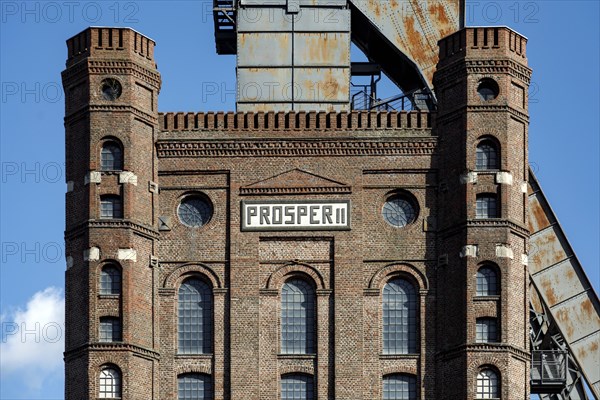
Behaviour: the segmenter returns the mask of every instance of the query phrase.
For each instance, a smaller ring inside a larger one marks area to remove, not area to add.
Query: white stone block
[[[101,173],[96,171],[91,171],[86,174],[86,175],[84,179],[84,184],[87,185],[90,183],[101,183]]]
[[[69,193],[73,191],[74,189],[74,182],[72,181],[68,181],[67,184],[67,193]]]
[[[477,257],[478,255],[478,245],[467,245],[462,248],[462,249],[459,255],[460,255],[461,258],[468,257]]]
[[[100,258],[100,249],[97,247],[92,247],[83,251],[83,257],[84,261],[98,261]]]
[[[66,259],[66,266],[67,270],[71,269],[74,263],[73,257],[69,256],[67,256]]]
[[[124,171],[119,173],[119,183],[124,184],[124,183],[131,184],[135,186],[137,186],[137,181],[138,183],[137,176],[132,172],[128,171]]]
[[[528,266],[528,255],[526,254],[522,254],[521,256],[521,260],[523,265]]]
[[[477,172],[470,172],[463,174],[460,176],[460,180],[462,184],[475,183],[477,182]]]
[[[511,173],[507,172],[497,172],[496,175],[496,182],[499,184],[513,185],[513,177]]]
[[[504,244],[500,244],[496,245],[496,257],[513,259],[514,257],[513,250],[508,246]]]
[[[137,261],[137,253],[135,249],[127,248],[125,249],[118,249],[118,259],[121,260],[127,260],[135,262]]]

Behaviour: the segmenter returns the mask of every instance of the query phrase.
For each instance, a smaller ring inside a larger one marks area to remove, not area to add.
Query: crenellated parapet
[[[406,128],[421,129],[429,129],[433,126],[435,119],[435,112],[417,112],[395,111],[387,112],[365,111],[341,112],[274,112],[207,112],[191,113],[177,112],[159,113],[159,126],[161,131],[195,131],[199,130],[238,131],[265,131],[313,130],[392,129]]]

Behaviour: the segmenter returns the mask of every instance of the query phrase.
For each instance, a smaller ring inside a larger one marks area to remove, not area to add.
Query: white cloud
[[[18,376],[24,386],[33,391],[41,389],[45,379],[55,376],[63,369],[64,333],[64,296],[61,289],[54,287],[50,287],[35,293],[28,302],[25,309],[18,308],[11,312],[3,314],[2,323],[2,331],[0,347],[0,369],[3,381],[10,374],[13,382]]]

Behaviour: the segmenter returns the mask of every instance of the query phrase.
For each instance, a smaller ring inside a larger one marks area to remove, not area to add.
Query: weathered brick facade
[[[398,373],[416,376],[418,399],[476,399],[476,374],[487,366],[497,372],[502,400],[528,399],[529,353],[526,203],[528,110],[527,91],[530,75],[525,56],[526,39],[506,28],[465,28],[440,42],[440,60],[435,79],[438,107],[437,112],[268,113],[157,113],[157,101],[161,81],[153,56],[153,42],[133,30],[116,28],[91,28],[68,40],[69,56],[63,78],[66,97],[67,210],[66,233],[68,264],[66,275],[66,399],[98,399],[101,366],[112,365],[122,372],[122,399],[177,399],[177,375],[192,372],[211,375],[215,399],[256,400],[278,399],[282,374],[300,372],[314,377],[316,399],[382,399],[383,376]],[[241,201],[341,200],[350,201],[350,230],[242,231]],[[312,354],[280,354],[280,305],[282,284],[293,275],[307,279],[316,289],[316,352]],[[212,287],[214,333],[211,353],[198,355],[178,354],[177,293],[183,279],[198,275]],[[392,277],[402,277],[417,287],[417,352],[390,356],[382,351],[382,289]],[[182,197],[201,192],[213,205],[213,215],[206,225],[193,229],[181,223],[176,212]],[[392,227],[381,215],[385,200],[399,191],[411,197],[419,211],[415,221],[403,228]],[[477,268],[488,261],[499,270],[500,290],[498,296],[475,296]],[[475,172],[476,148],[483,137],[498,144],[500,164],[498,170]],[[100,270],[107,262],[120,267],[123,281],[121,294],[109,295],[99,293]],[[123,145],[123,171],[101,171],[101,148],[107,139]],[[500,334],[498,343],[476,343],[475,320],[480,317],[496,317]],[[99,319],[109,315],[122,320],[122,342],[99,342]],[[475,214],[476,196],[483,192],[497,195],[500,213],[497,218],[477,219]],[[123,219],[100,218],[100,195],[119,195],[123,203]],[[476,91],[482,78],[491,78],[499,85],[499,96],[485,102]],[[118,79],[123,90],[116,100],[104,99],[101,88],[105,78]]]

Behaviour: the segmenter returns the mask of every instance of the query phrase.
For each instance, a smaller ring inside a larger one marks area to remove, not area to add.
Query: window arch
[[[415,376],[403,374],[393,374],[384,376],[383,381],[383,400],[417,400],[416,378]]]
[[[384,354],[403,354],[416,353],[417,349],[416,343],[417,333],[417,295],[414,285],[405,279],[395,278],[386,283],[383,289],[383,350]]]
[[[178,400],[209,400],[213,399],[213,392],[211,376],[206,374],[192,373],[187,373],[178,376]]]
[[[122,340],[122,327],[120,319],[117,317],[101,317],[99,327],[99,342],[118,342]]]
[[[499,384],[499,380],[498,375],[495,371],[490,368],[484,368],[477,374],[476,393],[477,399],[494,399],[500,397]]]
[[[281,376],[281,400],[314,400],[314,380],[312,376],[305,374],[294,373]]]
[[[481,343],[495,343],[499,341],[498,329],[497,322],[497,318],[488,317],[476,318],[476,342]]]
[[[281,351],[285,354],[311,354],[315,352],[315,337],[316,331],[315,327],[316,301],[315,289],[310,283],[301,278],[292,278],[285,282],[282,288],[281,297]]]
[[[105,219],[116,219],[123,218],[123,213],[122,206],[121,197],[117,195],[102,195],[100,198],[100,218]]]
[[[184,280],[179,288],[178,295],[178,353],[183,354],[209,354],[212,350],[212,334],[213,328],[212,313],[213,303],[211,287],[203,280],[195,277]]]
[[[489,139],[481,140],[477,146],[476,153],[476,170],[494,170],[499,169],[499,160],[498,147],[494,140]]]
[[[117,295],[121,294],[122,275],[121,271],[118,267],[113,264],[108,264],[102,267],[100,275],[100,295]]]
[[[494,296],[499,294],[499,282],[497,270],[493,266],[489,265],[484,265],[478,269],[477,273],[476,284],[476,296]]]
[[[114,140],[108,140],[103,143],[101,151],[101,171],[117,171],[123,169],[123,154],[122,147],[119,143]]]
[[[497,196],[494,194],[488,194],[481,194],[477,195],[476,200],[476,218],[480,219],[495,218],[499,218],[499,213],[497,201]]]
[[[121,398],[121,390],[122,384],[121,373],[117,367],[110,365],[106,365],[101,368],[99,376],[99,398],[103,398],[114,399]]]

